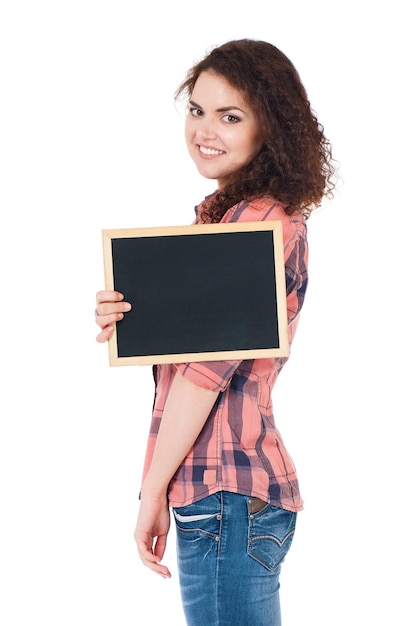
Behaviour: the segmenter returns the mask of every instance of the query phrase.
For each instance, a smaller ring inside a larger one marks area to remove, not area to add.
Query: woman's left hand
[[[160,563],[165,552],[170,523],[170,515],[167,498],[167,495],[160,495],[148,494],[142,489],[140,505],[134,536],[140,558],[145,566],[149,567],[153,571],[165,578],[170,578],[171,574],[168,568]]]

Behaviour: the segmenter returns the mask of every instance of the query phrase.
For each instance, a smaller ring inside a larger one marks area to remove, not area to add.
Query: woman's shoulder
[[[290,215],[286,213],[284,204],[269,196],[265,196],[247,201],[242,201],[230,208],[223,217],[222,222],[249,222],[281,220],[285,229],[305,230],[305,220],[303,215],[299,211]]]

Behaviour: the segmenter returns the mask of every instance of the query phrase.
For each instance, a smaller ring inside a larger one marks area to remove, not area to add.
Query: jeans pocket
[[[291,546],[295,530],[297,513],[269,505],[256,514],[250,516],[249,521],[248,554],[271,572],[274,572],[283,561]]]
[[[219,498],[215,495],[209,496],[197,502],[186,506],[173,508],[173,513],[177,530],[180,535],[191,539],[197,535],[215,538],[218,536],[221,517],[221,504]]]

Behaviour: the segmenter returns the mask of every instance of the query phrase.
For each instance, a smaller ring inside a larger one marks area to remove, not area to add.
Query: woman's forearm
[[[143,484],[142,489],[153,493],[165,494],[171,479],[194,443],[202,429],[208,417],[218,395],[218,391],[213,391],[197,386],[177,372],[174,380],[165,407],[150,467]]]

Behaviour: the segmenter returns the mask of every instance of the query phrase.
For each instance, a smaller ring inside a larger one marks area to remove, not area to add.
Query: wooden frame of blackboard
[[[281,357],[289,355],[282,223],[278,221],[258,222],[225,223],[182,226],[115,229],[102,231],[106,290],[119,290],[132,305],[132,310],[116,325],[116,329],[109,341],[109,366]]]

